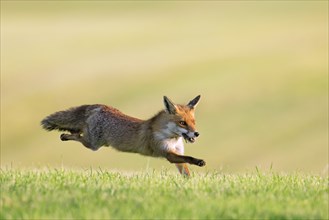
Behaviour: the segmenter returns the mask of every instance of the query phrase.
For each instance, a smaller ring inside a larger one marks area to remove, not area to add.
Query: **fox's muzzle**
[[[190,132],[186,133],[183,133],[182,135],[185,140],[186,141],[192,143],[196,142],[195,141],[195,138],[199,136],[200,135],[199,132]]]

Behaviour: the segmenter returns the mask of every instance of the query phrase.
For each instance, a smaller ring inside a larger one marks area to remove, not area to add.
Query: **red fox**
[[[179,171],[182,175],[191,176],[186,163],[193,164],[201,167],[206,165],[204,160],[195,158],[190,156],[184,156],[184,149],[183,138],[187,142],[194,143],[199,134],[196,130],[194,112],[197,105],[200,99],[200,95],[191,100],[187,105],[174,104],[168,97],[164,96],[164,105],[165,109],[161,111],[153,117],[147,120],[138,119],[124,114],[118,110],[112,107],[98,104],[92,105],[84,105],[53,113],[42,120],[41,124],[44,129],[50,131],[56,129],[60,131],[67,131],[70,133],[64,133],[59,136],[62,141],[74,140],[81,143],[86,147],[95,151],[104,146],[111,146],[120,151],[137,153],[148,156],[166,158],[170,163],[175,163]]]

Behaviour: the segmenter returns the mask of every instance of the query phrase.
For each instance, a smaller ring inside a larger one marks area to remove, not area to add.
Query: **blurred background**
[[[111,148],[102,148],[94,153],[76,142],[60,142],[58,132],[47,132],[41,129],[40,122],[44,117],[56,111],[83,104],[101,103],[111,105],[130,115],[143,119],[147,119],[163,108],[162,95],[167,95],[175,102],[184,104],[197,95],[202,95],[196,114],[197,124],[200,135],[196,143],[185,145],[186,154],[205,159],[208,165],[204,168],[191,167],[196,172],[215,170],[231,172],[242,172],[256,168],[289,171],[323,172],[328,166],[328,1],[207,1],[158,2],[78,1],[1,1],[1,168],[50,167],[87,168],[91,167],[114,170],[141,171],[148,169],[176,169],[165,160],[150,158],[138,155],[117,152]]]

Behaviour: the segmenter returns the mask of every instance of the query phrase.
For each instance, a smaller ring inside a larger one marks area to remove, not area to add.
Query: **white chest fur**
[[[161,150],[161,151],[168,152],[175,152],[179,154],[184,154],[184,149],[183,138],[181,137],[177,137],[179,138],[163,139],[158,140],[158,142],[160,146]]]
[[[175,152],[179,154],[184,154],[184,149],[183,138],[181,137],[174,137],[178,132],[176,131],[177,127],[173,122],[169,122],[165,127],[165,128],[159,131],[155,132],[154,131],[154,136],[160,145],[161,150],[167,152],[172,151],[170,152]]]

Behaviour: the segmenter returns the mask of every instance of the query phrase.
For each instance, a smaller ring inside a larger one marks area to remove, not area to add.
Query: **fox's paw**
[[[206,162],[203,160],[198,160],[196,165],[202,167],[206,165]]]
[[[63,141],[67,141],[70,139],[67,138],[67,134],[61,134],[60,137],[61,140]]]

